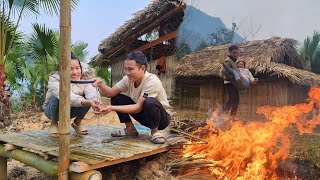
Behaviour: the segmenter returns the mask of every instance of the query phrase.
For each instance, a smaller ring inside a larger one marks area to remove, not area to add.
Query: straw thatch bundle
[[[297,42],[296,40],[278,37],[274,37],[266,40],[254,40],[256,41],[238,43],[240,55],[239,56],[239,60],[245,61],[247,68],[254,71],[257,74],[267,74],[271,76],[282,77],[289,79],[291,82],[302,85],[320,85],[320,76],[308,71],[308,67],[305,61],[298,53],[296,48]],[[227,51],[230,44],[225,45],[208,47],[185,57],[178,63],[175,69],[175,75],[182,77],[219,77],[219,73],[221,68],[221,64],[219,58],[219,54],[223,53],[227,54]]]

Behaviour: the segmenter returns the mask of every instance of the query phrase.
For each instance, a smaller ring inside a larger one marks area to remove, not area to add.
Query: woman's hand
[[[99,111],[99,110],[103,105],[103,103],[99,100],[96,99],[92,101],[91,105],[94,111]]]
[[[251,84],[255,84],[259,81],[258,78],[254,78],[254,81],[251,82]]]

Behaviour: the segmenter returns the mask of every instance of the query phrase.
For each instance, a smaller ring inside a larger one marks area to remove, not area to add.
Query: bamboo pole
[[[2,179],[6,180],[7,178],[7,158],[3,157],[0,156],[0,179]]]
[[[69,159],[70,151],[69,147],[70,143],[70,76],[70,69],[71,47],[71,4],[70,0],[61,0],[60,3],[60,64],[60,79],[59,102],[60,100],[59,107],[59,169],[58,180],[68,180],[69,176],[68,169],[70,161]]]
[[[50,176],[57,176],[58,172],[58,163],[54,161],[50,160],[46,160],[40,156],[36,154],[22,150],[19,150],[5,151],[5,146],[1,144],[0,147],[0,179],[6,179],[5,177],[7,173],[6,167],[7,165],[6,160],[7,158],[11,158],[19,161],[29,166],[33,167],[46,174]]]

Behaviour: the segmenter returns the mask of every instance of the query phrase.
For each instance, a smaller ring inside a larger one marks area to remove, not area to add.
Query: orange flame
[[[312,113],[315,108],[319,109],[320,95],[320,88],[312,87],[309,93],[309,98],[308,103],[291,106],[277,107],[266,106],[258,108],[257,113],[262,114],[267,118],[268,122],[251,122],[244,125],[241,121],[231,122],[229,130],[219,130],[219,135],[215,134],[217,122],[213,119],[219,119],[216,112],[213,113],[213,118],[208,120],[206,126],[198,129],[198,132],[207,132],[204,138],[209,143],[185,146],[183,152],[184,157],[202,158],[211,162],[213,167],[209,167],[211,174],[219,178],[230,179],[278,179],[279,177],[276,172],[277,165],[288,157],[290,145],[290,140],[284,133],[284,129],[290,125],[295,125],[300,133],[310,133],[315,127],[319,123],[320,115],[314,115],[308,119],[308,114]]]

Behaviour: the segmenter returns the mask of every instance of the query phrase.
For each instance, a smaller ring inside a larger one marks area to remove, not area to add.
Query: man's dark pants
[[[161,104],[157,99],[152,97],[147,97],[144,102],[142,111],[138,113],[133,114],[129,114],[141,124],[151,129],[159,128],[157,129],[162,130],[164,129],[169,125],[171,117],[170,116],[166,111]],[[110,99],[111,100],[111,104],[116,106],[119,105],[126,105],[135,104],[135,102],[129,97],[122,94],[120,94]],[[128,113],[121,113],[117,112],[119,118],[121,123],[124,123],[131,122],[131,119]]]
[[[226,83],[228,84],[224,84],[226,91],[228,95],[228,99],[227,103],[226,103],[224,108],[224,112],[229,113],[230,110],[230,115],[236,115],[239,104],[239,92],[237,88],[231,83]]]

